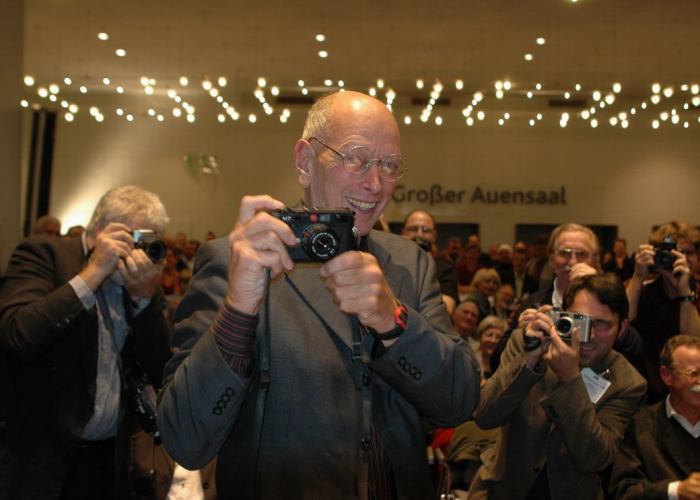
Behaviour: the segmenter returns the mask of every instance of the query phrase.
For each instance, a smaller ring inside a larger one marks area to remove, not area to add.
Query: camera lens
[[[147,245],[145,252],[152,262],[156,263],[165,258],[167,249],[165,243],[159,240],[155,240]]]
[[[557,321],[555,326],[557,331],[561,337],[566,337],[566,338],[570,337],[574,326],[574,322],[571,318],[567,317],[560,317]]]
[[[337,254],[339,249],[339,240],[335,233],[325,225],[321,224],[315,224],[303,229],[301,240],[303,249],[312,259],[323,261],[329,260]]]

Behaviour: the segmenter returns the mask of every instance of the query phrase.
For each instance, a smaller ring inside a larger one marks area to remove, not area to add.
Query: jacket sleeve
[[[160,393],[157,420],[163,443],[170,455],[178,462],[189,469],[202,468],[216,455],[228,436],[250,384],[250,379],[236,374],[223,359],[213,337],[212,325],[225,295],[227,286],[228,251],[225,245],[226,239],[202,245],[197,257],[193,277],[188,286],[187,291],[176,313],[172,344],[174,355],[165,367],[163,388]]]
[[[625,437],[615,458],[613,465],[610,484],[613,497],[620,500],[668,500],[668,486],[671,480],[653,481],[649,480],[641,460],[636,438],[636,419],[632,419],[628,428]]]
[[[418,410],[431,424],[442,427],[453,427],[471,418],[478,402],[480,378],[479,365],[469,345],[454,333],[435,278],[435,261],[417,247],[417,260],[415,296],[403,294],[399,297],[408,309],[407,327],[398,340],[384,351],[378,341],[374,340],[374,346],[370,347],[371,359],[369,366]]]
[[[501,358],[501,362],[497,370],[482,388],[480,404],[475,415],[476,422],[483,429],[489,429],[498,427],[508,422],[513,414],[528,396],[532,387],[542,379],[547,370],[545,361],[540,360],[533,370],[526,366],[526,354],[524,350],[523,330],[515,330],[510,337]]]
[[[36,359],[68,332],[72,324],[84,311],[84,307],[71,285],[59,278],[59,263],[54,246],[40,239],[29,238],[22,241],[12,254],[7,270],[0,282],[0,344],[12,356],[20,360],[30,362]]]

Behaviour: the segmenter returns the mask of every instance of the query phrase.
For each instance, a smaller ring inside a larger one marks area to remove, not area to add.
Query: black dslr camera
[[[335,210],[331,209],[313,210],[285,208],[277,211],[270,211],[271,215],[283,221],[290,227],[297,238],[299,244],[295,247],[288,247],[290,256],[294,262],[325,262],[339,254],[349,250],[355,250],[357,246],[356,231],[354,227],[354,214],[351,210],[339,209]]]
[[[158,239],[154,231],[146,229],[138,229],[131,232],[134,243],[134,248],[143,250],[152,262],[155,263],[165,258],[167,248],[165,244],[162,240]]]
[[[654,264],[650,267],[650,271],[654,272],[658,270],[672,270],[677,257],[670,251],[677,248],[676,240],[671,236],[665,236],[659,246],[654,247]]]

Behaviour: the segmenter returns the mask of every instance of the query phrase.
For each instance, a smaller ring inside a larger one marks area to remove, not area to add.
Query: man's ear
[[[663,382],[666,386],[671,386],[673,382],[673,375],[672,370],[668,367],[661,365],[659,368],[660,377]]]
[[[310,186],[313,167],[313,163],[315,156],[315,151],[309,142],[304,139],[299,139],[295,146],[295,165],[300,185],[305,189]]]
[[[626,319],[625,320],[621,322],[619,328],[617,336],[618,339],[622,339],[627,333],[630,327],[629,321],[630,320]]]

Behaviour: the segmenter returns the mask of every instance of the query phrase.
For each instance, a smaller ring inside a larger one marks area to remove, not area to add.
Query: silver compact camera
[[[551,316],[556,329],[560,336],[565,342],[570,343],[573,330],[576,326],[579,331],[579,338],[580,342],[589,342],[591,337],[591,327],[593,319],[591,316],[585,314],[565,311],[552,311]]]
[[[156,263],[165,258],[167,252],[167,248],[165,242],[159,239],[154,231],[147,229],[136,229],[138,230],[133,230],[131,234],[134,242],[134,248],[143,250],[152,262]]]

